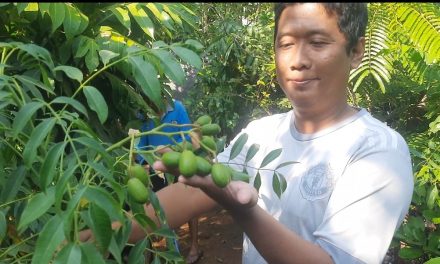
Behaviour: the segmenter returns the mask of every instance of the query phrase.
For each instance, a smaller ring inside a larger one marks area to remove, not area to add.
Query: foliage
[[[5,3],[0,6],[0,53],[0,134],[0,174],[0,259],[9,263],[48,263],[52,261],[66,263],[104,263],[104,253],[109,252],[117,263],[121,263],[121,252],[126,244],[131,227],[130,217],[124,213],[129,207],[134,213],[134,217],[140,225],[154,231],[136,245],[129,256],[132,261],[138,262],[144,259],[143,251],[148,250],[156,260],[178,261],[183,259],[173,246],[162,252],[148,246],[154,237],[164,237],[171,242],[175,235],[167,226],[156,196],[151,192],[149,198],[162,224],[160,229],[144,215],[144,209],[126,197],[126,169],[131,160],[127,146],[130,138],[126,136],[124,127],[140,109],[153,118],[165,107],[162,97],[170,92],[165,82],[183,83],[185,76],[181,64],[189,64],[196,68],[201,66],[201,60],[197,52],[201,46],[196,40],[173,39],[174,31],[186,32],[194,29],[196,15],[183,4],[154,4],[20,3]],[[94,231],[97,244],[79,243],[78,232],[86,226]],[[113,220],[121,222],[122,228],[113,233],[110,224]]]
[[[156,232],[137,244],[129,257],[131,261],[142,260],[145,247],[156,259],[178,260],[180,256],[175,250],[160,252],[151,248],[152,236],[174,238],[161,217],[165,228],[158,229],[142,213],[142,208],[127,200],[124,174],[130,161],[127,129],[139,125],[139,111],[147,118],[157,118],[157,113],[165,107],[163,97],[169,99],[173,94],[173,85],[185,86],[186,69],[192,68],[197,72],[195,83],[184,100],[192,117],[208,113],[229,139],[252,119],[290,109],[290,105],[276,83],[273,56],[273,18],[272,3],[194,3],[188,4],[168,3],[0,3],[0,261],[46,263],[56,254],[56,261],[68,263],[80,260],[84,263],[105,263],[102,252],[108,250],[117,263],[121,263],[121,253],[131,227],[124,211],[126,202],[136,213],[135,218],[143,226],[152,228]],[[438,261],[440,240],[438,232],[440,199],[438,193],[440,159],[438,134],[440,129],[440,32],[439,5],[435,3],[369,3],[370,21],[367,30],[365,56],[360,67],[351,73],[349,90],[351,103],[365,108],[402,134],[410,146],[415,172],[415,190],[409,214],[396,234],[393,244],[400,252],[399,256],[409,261]],[[98,236],[98,246],[78,243],[78,230],[90,226]],[[285,187],[284,176],[276,175],[273,185],[279,195]],[[120,219],[124,227],[117,232],[111,232],[108,223]],[[149,197],[157,212],[161,209],[153,193]],[[68,242],[62,248],[57,246],[64,240]],[[254,185],[258,188],[258,174]],[[255,145],[250,154],[258,150]]]
[[[242,3],[238,4],[224,3],[208,3],[197,6],[201,18],[200,23],[200,30],[195,38],[203,41],[202,43],[207,47],[203,54],[204,66],[197,74],[196,82],[185,101],[192,116],[204,113],[210,114],[222,128],[229,140],[243,128],[247,121],[273,112],[283,108],[279,106],[277,99],[282,97],[283,92],[276,87],[273,57],[273,19],[272,4]]]

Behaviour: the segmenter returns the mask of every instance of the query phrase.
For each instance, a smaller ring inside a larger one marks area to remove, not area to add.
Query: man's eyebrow
[[[330,37],[331,35],[327,32],[323,30],[318,29],[315,29],[305,32],[305,36],[308,37],[316,35],[321,35],[326,37]],[[285,36],[295,36],[295,32],[285,32],[283,33],[277,34],[277,39],[279,39]]]

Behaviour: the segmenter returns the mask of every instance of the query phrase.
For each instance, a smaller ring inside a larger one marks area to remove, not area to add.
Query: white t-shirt
[[[410,205],[413,188],[413,177],[411,160],[407,144],[398,133],[370,115],[365,109],[361,109],[357,114],[333,126],[313,134],[301,134],[295,128],[293,121],[293,111],[266,117],[252,122],[244,129],[218,157],[220,162],[227,162],[233,144],[241,133],[247,133],[249,137],[241,153],[231,162],[244,164],[247,151],[251,145],[255,143],[261,146],[253,159],[246,164],[249,175],[255,177],[263,159],[270,151],[279,148],[284,149],[279,157],[263,168],[272,169],[283,162],[294,161],[299,162],[276,170],[283,175],[287,182],[287,187],[280,200],[272,188],[273,170],[259,170],[261,177],[258,205],[284,225],[305,239],[320,246],[330,254],[335,263],[381,263],[387,251],[395,231],[404,219]],[[243,264],[251,264],[266,263],[247,236],[244,234],[243,251]],[[243,166],[231,165],[240,170]]]

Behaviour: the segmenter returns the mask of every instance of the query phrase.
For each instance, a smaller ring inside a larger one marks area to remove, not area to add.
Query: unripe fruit
[[[203,144],[202,147],[206,146],[208,151],[210,150],[211,151],[217,152],[217,145],[213,137],[211,136],[203,136],[201,142]]]
[[[138,178],[144,185],[148,186],[150,182],[149,175],[148,171],[142,166],[137,164],[135,165],[133,165],[128,168],[128,174],[130,178]]]
[[[185,177],[192,177],[197,171],[197,164],[196,157],[193,152],[188,150],[184,150],[181,155],[179,161],[179,170],[181,174]]]
[[[140,203],[146,203],[148,200],[148,190],[141,181],[137,178],[130,178],[127,184],[128,194],[132,197],[135,202]]]
[[[180,152],[170,151],[171,152],[167,152],[162,155],[162,161],[167,168],[177,168],[179,164],[179,161],[181,154]]]
[[[231,179],[237,181],[243,181],[249,183],[250,176],[246,173],[238,171],[235,170],[231,168],[232,175]]]
[[[213,181],[218,187],[223,188],[231,181],[232,172],[231,172],[230,168],[220,163],[217,163],[213,165],[212,164],[211,175]]]
[[[211,170],[212,166],[209,162],[209,161],[204,158],[197,156],[196,155],[197,167],[197,175],[201,176],[205,176],[211,173]]]
[[[220,126],[217,124],[208,124],[201,126],[200,130],[202,134],[202,135],[209,136],[218,134],[221,130]]]
[[[212,120],[210,116],[208,115],[202,115],[204,116],[200,116],[195,122],[195,123],[200,125],[201,126],[211,123]]]

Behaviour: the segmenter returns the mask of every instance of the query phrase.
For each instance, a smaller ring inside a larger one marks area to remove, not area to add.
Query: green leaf
[[[150,38],[154,39],[154,25],[153,23],[146,13],[139,4],[133,3],[132,3],[128,5],[128,8],[131,14],[134,18],[135,20],[141,28]]]
[[[94,236],[102,252],[105,252],[109,247],[112,236],[112,232],[111,221],[105,210],[92,202],[89,208],[89,215],[92,222],[93,223],[92,228]]]
[[[115,53],[109,50],[99,50],[99,55],[101,59],[102,63],[103,61],[104,66],[108,64],[108,63],[111,59],[116,57],[120,55],[117,53]]]
[[[64,149],[67,143],[65,142],[60,142],[53,145],[52,146],[48,152],[47,157],[46,157],[40,170],[40,187],[41,187],[43,191],[45,191],[47,186],[52,182],[55,174],[59,170],[56,170],[56,168],[60,159],[61,155],[64,151]]]
[[[247,155],[246,153],[245,163],[247,163],[249,161],[255,156],[259,149],[260,145],[255,143],[253,144],[252,144],[248,150]]]
[[[436,199],[438,199],[438,190],[436,186],[434,185],[429,192],[428,196],[427,197],[427,205],[429,209],[433,209]]]
[[[7,227],[7,223],[5,213],[4,215],[3,211],[0,211],[0,241],[3,241],[4,237],[5,238]]]
[[[64,3],[50,3],[48,13],[50,17],[52,22],[52,26],[51,33],[54,33],[57,28],[60,27],[63,22],[64,21],[66,8]]]
[[[276,170],[289,165],[298,163],[300,162],[294,161],[288,161],[290,162],[285,162],[278,165],[277,166],[275,169]]]
[[[82,252],[84,264],[105,264],[105,261],[103,257],[99,252],[95,246],[91,243],[82,243],[84,244],[80,244],[80,247]]]
[[[408,260],[415,259],[423,255],[423,250],[419,248],[412,248],[406,247],[400,249],[398,254],[400,258],[406,259]]]
[[[99,90],[92,86],[84,86],[83,89],[84,94],[87,100],[87,102],[90,108],[97,113],[99,119],[102,125],[107,119],[108,115],[108,107],[106,102],[104,98]]]
[[[255,178],[254,183],[253,182],[254,187],[257,191],[258,193],[260,186],[261,188],[261,176],[259,172],[260,171],[258,171]]]
[[[99,65],[99,61],[98,52],[99,48],[97,44],[94,40],[92,40],[89,42],[90,46],[89,50],[85,58],[86,65],[89,72],[93,72],[98,66]]]
[[[76,38],[75,38],[73,46],[76,49],[74,57],[76,58],[80,58],[85,56],[89,50],[90,48],[90,41],[94,41],[89,38],[85,36],[80,36]]]
[[[26,175],[26,169],[24,166],[20,166],[16,168],[16,169],[12,171],[4,187],[0,193],[0,204],[2,204],[15,198],[17,194],[20,187],[21,187]]]
[[[80,83],[81,83],[83,79],[83,75],[81,71],[77,68],[71,66],[61,65],[62,66],[58,66],[53,69],[55,71],[62,71],[70,78],[76,80]]]
[[[160,110],[165,108],[163,100],[162,100],[160,83],[157,76],[157,72],[153,66],[149,62],[145,61],[140,57],[130,57],[129,60],[132,66],[133,72],[135,79],[139,84],[142,91]]]
[[[164,70],[165,75],[171,80],[175,82],[178,85],[182,86],[184,83],[185,79],[185,75],[180,64],[176,60],[169,52],[162,50],[152,50],[152,52],[155,56],[159,58],[162,63]]]
[[[77,142],[78,142],[83,145],[87,148],[92,149],[96,151],[102,155],[105,159],[110,160],[111,158],[111,156],[107,153],[105,149],[100,142],[95,139],[87,137],[79,137],[72,139]]]
[[[112,8],[110,9],[112,12],[123,26],[128,30],[130,31],[131,29],[131,23],[128,11],[120,7],[115,7],[117,8]]]
[[[229,160],[232,160],[239,155],[242,150],[248,139],[248,134],[244,133],[239,136],[239,137],[234,143],[231,149]]]
[[[68,245],[64,246],[60,252],[57,255],[55,259],[54,264],[74,264],[81,263],[82,256],[80,247],[75,243],[69,243]]]
[[[423,263],[426,264],[440,264],[440,257],[435,257],[437,258],[432,258],[429,260]]]
[[[18,135],[22,130],[26,124],[32,117],[36,111],[44,105],[43,103],[39,102],[30,102],[23,106],[20,110],[16,115],[13,122],[12,127],[12,133],[14,137],[17,137]]]
[[[173,46],[173,44],[170,48],[172,49],[174,53],[175,53],[183,60],[189,64],[193,66],[197,69],[200,69],[202,66],[202,61],[198,55],[194,52],[193,51],[183,47],[177,46]]]
[[[109,248],[109,252],[111,252],[113,256],[117,262],[117,263],[121,264],[122,263],[121,254],[121,248],[119,248],[114,237],[112,236]]]
[[[205,47],[198,41],[193,39],[189,39],[185,41],[185,44],[189,45],[193,47],[198,51],[202,50]]]
[[[90,201],[92,201],[105,210],[112,220],[117,220],[121,221],[123,220],[121,208],[113,197],[105,190],[101,188],[89,186],[86,191],[84,195],[85,199],[86,198]]]
[[[46,119],[39,124],[33,131],[29,139],[24,148],[23,154],[23,158],[25,165],[29,168],[33,162],[36,162],[37,149],[52,130],[56,122],[55,116],[52,118]]]
[[[32,264],[48,264],[52,258],[53,254],[58,247],[61,242],[65,239],[64,232],[64,224],[62,219],[57,214],[49,220],[43,228],[38,237],[33,253]]]
[[[68,40],[72,38],[80,32],[81,20],[82,19],[80,13],[76,10],[77,9],[69,4],[65,4],[65,17],[63,23],[65,34]]]
[[[46,193],[42,192],[37,194],[31,198],[24,209],[19,221],[18,230],[21,232],[26,227],[33,221],[37,219],[45,213],[54,204],[55,200],[55,187],[50,187],[52,188],[48,188]]]
[[[56,190],[55,195],[55,207],[59,212],[61,209],[61,204],[63,201],[63,195],[67,189],[66,186],[77,167],[78,169],[79,163],[75,165],[70,167],[62,173],[61,174],[60,178],[55,186]]]
[[[282,150],[282,148],[280,148],[278,149],[272,150],[271,152],[266,155],[262,162],[260,166],[260,168],[265,166],[267,165],[275,159],[281,154]]]
[[[274,171],[272,183],[272,187],[275,193],[277,194],[278,198],[281,198],[282,193],[285,191],[287,187],[287,183],[284,176],[282,174],[275,172]]]
[[[175,238],[176,235],[175,234],[173,230],[168,228],[164,228],[162,227],[158,229],[151,233],[162,237]]]
[[[130,250],[129,258],[128,259],[128,263],[145,263],[145,261],[144,252],[147,247],[148,240],[146,239],[142,239],[141,241],[137,242],[135,246]]]
[[[33,78],[25,75],[14,75],[14,79],[15,78],[19,80],[24,84],[26,83],[37,86],[38,87],[44,90],[50,94],[55,95],[54,91],[53,93],[53,89],[51,86],[47,86],[39,81],[39,80]]]
[[[69,104],[81,113],[85,115],[88,119],[88,116],[87,109],[78,101],[71,97],[59,96],[50,102],[50,104],[60,103],[65,104]]]

